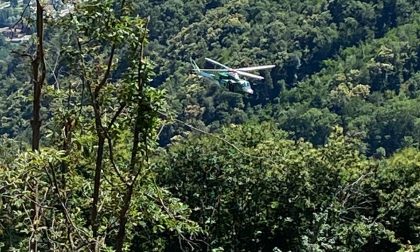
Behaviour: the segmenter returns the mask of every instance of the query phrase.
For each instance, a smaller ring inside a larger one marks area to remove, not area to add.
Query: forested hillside
[[[415,0],[270,0],[141,0],[88,0],[79,2],[26,0],[0,4],[0,250],[11,251],[403,251],[420,251],[420,2]],[[252,81],[255,93],[250,95],[237,94],[217,85],[204,82],[193,74],[190,57],[203,67],[210,67],[204,57],[212,58],[232,67],[275,64],[275,69],[259,71],[265,80]],[[25,35],[31,35],[31,40],[19,39]]]
[[[179,110],[184,120],[189,120],[198,126],[206,126],[211,130],[230,123],[242,123],[257,115],[263,121],[267,119],[276,121],[280,128],[292,132],[296,139],[302,137],[316,144],[324,144],[332,126],[338,124],[350,131],[365,135],[370,155],[382,146],[390,154],[400,147],[419,142],[417,115],[411,114],[412,118],[398,119],[393,127],[403,127],[402,132],[392,132],[377,125],[375,115],[379,113],[380,100],[386,100],[390,104],[402,99],[410,99],[401,108],[416,111],[416,74],[419,70],[419,12],[420,4],[416,1],[305,1],[297,3],[293,1],[229,1],[191,2],[167,1],[158,5],[153,1],[143,7],[151,16],[153,28],[150,36],[154,41],[151,51],[158,52],[158,71],[163,74],[155,81],[171,91],[173,106]],[[270,72],[263,72],[267,80],[255,83],[256,94],[251,97],[245,97],[212,87],[204,86],[190,76],[189,56],[204,64],[203,57],[215,58],[231,66],[266,64],[277,64],[276,68]],[[406,98],[394,98],[401,94]],[[394,118],[383,118],[392,122]],[[355,105],[360,112],[354,110]]]

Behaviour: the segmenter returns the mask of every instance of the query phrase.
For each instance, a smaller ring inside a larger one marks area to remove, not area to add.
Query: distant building
[[[18,43],[30,40],[31,36],[32,37],[30,28],[21,24],[13,27],[9,26],[4,27],[0,27],[0,33],[4,36],[6,41],[14,43]],[[74,10],[74,6],[72,3],[79,1],[69,1],[68,4],[63,4],[62,0],[49,0],[47,5],[45,7],[46,15],[52,18],[59,18],[65,16]],[[0,10],[10,8],[19,8],[23,10],[24,6],[28,4],[28,0],[17,0],[15,4],[12,6],[10,1],[4,1],[0,0]],[[32,13],[33,16],[36,11],[35,1],[33,1],[27,12],[28,13]]]
[[[32,35],[27,34],[27,29],[17,28],[7,27],[3,27],[1,28],[0,29],[0,33],[4,36],[6,41],[15,43],[19,43],[24,41],[28,41],[31,37]]]

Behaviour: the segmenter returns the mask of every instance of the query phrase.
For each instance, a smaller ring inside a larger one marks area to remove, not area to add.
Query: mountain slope
[[[157,63],[160,74],[155,83],[168,89],[173,108],[178,111],[179,118],[202,128],[215,129],[224,124],[244,122],[252,118],[259,120],[274,120],[281,128],[289,131],[296,139],[302,137],[316,144],[324,144],[332,126],[338,124],[344,127],[349,134],[363,134],[370,154],[382,146],[390,153],[403,146],[419,142],[415,127],[407,132],[395,138],[395,134],[374,130],[374,115],[382,105],[393,106],[394,102],[408,99],[405,106],[415,107],[416,101],[408,98],[415,98],[418,86],[413,79],[419,71],[419,1],[396,1],[305,1],[301,2],[287,1],[276,2],[269,1],[238,0],[234,1],[166,1],[152,6],[151,1],[144,11],[159,14],[151,17],[152,43],[150,48]],[[256,94],[251,97],[244,97],[201,82],[190,75],[189,57],[195,58],[199,64],[205,64],[203,57],[210,57],[234,67],[258,64],[277,64],[274,70],[260,73],[267,78],[255,85]],[[387,144],[383,139],[398,139],[399,144]],[[173,128],[168,130],[164,138],[168,139],[174,132]],[[417,125],[412,118],[407,125]],[[402,140],[406,137],[413,140]]]

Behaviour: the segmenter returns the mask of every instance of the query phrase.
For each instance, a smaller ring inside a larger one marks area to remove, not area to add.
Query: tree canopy
[[[384,251],[416,251],[420,249],[420,151],[420,2],[413,0],[307,0],[303,1],[233,0],[146,0],[142,1],[120,0],[52,1],[25,1],[0,2],[0,105],[0,250],[11,251]],[[254,82],[255,95],[247,96],[230,92],[215,84],[206,84],[191,73],[190,56],[202,67],[208,67],[203,58],[209,57],[233,67],[275,63],[275,69],[260,71],[265,80]],[[12,40],[21,35],[31,35],[31,40]]]

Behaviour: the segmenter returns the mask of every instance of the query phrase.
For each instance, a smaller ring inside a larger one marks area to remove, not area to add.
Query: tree
[[[199,136],[194,135],[171,146],[163,159],[157,159],[156,168],[161,175],[160,184],[169,186],[170,190],[193,209],[192,217],[206,231],[197,242],[201,242],[201,250],[268,250],[278,249],[287,251],[304,250],[319,251],[376,250],[391,248],[397,250],[419,242],[414,230],[418,216],[415,212],[415,194],[418,190],[417,177],[420,173],[414,172],[418,151],[410,149],[397,154],[389,160],[377,160],[369,159],[360,152],[362,145],[360,139],[344,136],[342,128],[334,128],[326,144],[321,147],[315,147],[309,142],[288,140],[285,132],[277,130],[274,124],[268,123],[260,125],[251,123],[224,128],[220,134]],[[401,171],[405,176],[397,176]]]
[[[125,251],[133,247],[146,250],[151,247],[164,248],[166,243],[158,236],[138,245],[134,239],[146,236],[142,233],[163,234],[174,239],[179,235],[180,239],[188,242],[187,234],[195,234],[200,230],[195,223],[188,220],[189,209],[167,191],[155,184],[156,174],[151,171],[149,157],[155,152],[157,133],[162,121],[159,116],[165,109],[163,98],[164,92],[150,87],[152,75],[152,63],[144,55],[144,48],[147,42],[147,20],[132,16],[133,7],[129,1],[94,1],[82,2],[76,6],[77,12],[49,23],[49,41],[37,40],[38,46],[33,63],[36,107],[33,130],[36,134],[33,151],[29,151],[24,147],[15,153],[15,162],[3,163],[9,156],[1,162],[1,182],[3,208],[7,214],[15,213],[12,220],[5,215],[1,217],[7,225],[1,234],[4,238],[6,248],[22,250],[29,244],[32,251],[52,249],[56,250],[87,251],[108,250]],[[46,72],[45,64],[53,60],[57,60],[66,71]],[[47,104],[48,115],[43,116],[43,127],[40,128],[40,104]],[[45,59],[40,43],[50,56],[59,55],[57,59]],[[62,44],[57,47],[53,42],[53,36],[61,38]],[[50,79],[54,85],[40,85]],[[43,91],[43,101],[39,98]]]
[[[44,54],[44,7],[39,0],[36,0],[36,15],[37,45],[36,54],[32,61],[32,70],[33,78],[32,76],[33,88],[33,111],[31,123],[32,131],[32,150],[35,151],[39,150],[40,145],[41,131],[40,133],[41,125],[41,114],[40,116],[41,104],[42,88],[44,84],[46,73]]]

